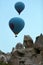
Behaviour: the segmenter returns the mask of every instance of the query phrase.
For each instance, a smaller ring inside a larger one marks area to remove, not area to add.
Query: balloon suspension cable
[[[20,13],[19,14],[20,16]]]

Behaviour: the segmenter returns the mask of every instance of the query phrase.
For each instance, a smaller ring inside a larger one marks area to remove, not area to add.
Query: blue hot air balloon
[[[14,32],[15,36],[16,38],[17,36],[17,34],[23,29],[25,24],[24,22],[25,21],[20,18],[16,17],[14,18],[13,18],[9,21],[9,25],[10,29]]]
[[[16,10],[19,14],[24,10],[25,6],[24,3],[20,2],[18,2],[15,4],[15,8]]]

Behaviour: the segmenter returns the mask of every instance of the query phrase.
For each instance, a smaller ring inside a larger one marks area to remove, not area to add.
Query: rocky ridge
[[[7,54],[1,51],[0,52],[0,62],[3,62],[10,65],[43,65],[43,35],[41,33],[38,37],[37,35],[35,42],[33,42],[32,38],[28,35],[24,35],[23,44],[19,42],[18,44],[17,42],[17,46],[16,44],[15,49],[13,46],[11,53],[7,53]]]

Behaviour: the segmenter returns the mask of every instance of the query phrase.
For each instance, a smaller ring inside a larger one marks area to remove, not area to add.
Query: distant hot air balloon
[[[17,34],[23,29],[25,24],[24,22],[25,21],[20,18],[16,17],[14,18],[13,18],[9,21],[9,25],[10,29],[14,32],[15,36],[16,38],[17,36]]]
[[[15,4],[15,8],[16,10],[19,14],[24,10],[25,6],[24,3],[20,2],[18,2]]]

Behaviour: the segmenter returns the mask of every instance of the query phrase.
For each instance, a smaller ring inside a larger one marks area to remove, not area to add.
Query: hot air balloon
[[[16,10],[19,14],[24,10],[25,6],[24,3],[20,2],[18,2],[15,4],[15,8]]]
[[[20,18],[16,17],[14,18],[13,18],[9,21],[9,25],[10,29],[14,32],[15,36],[16,38],[18,34],[22,29],[23,29],[25,24],[24,22],[25,21]]]

